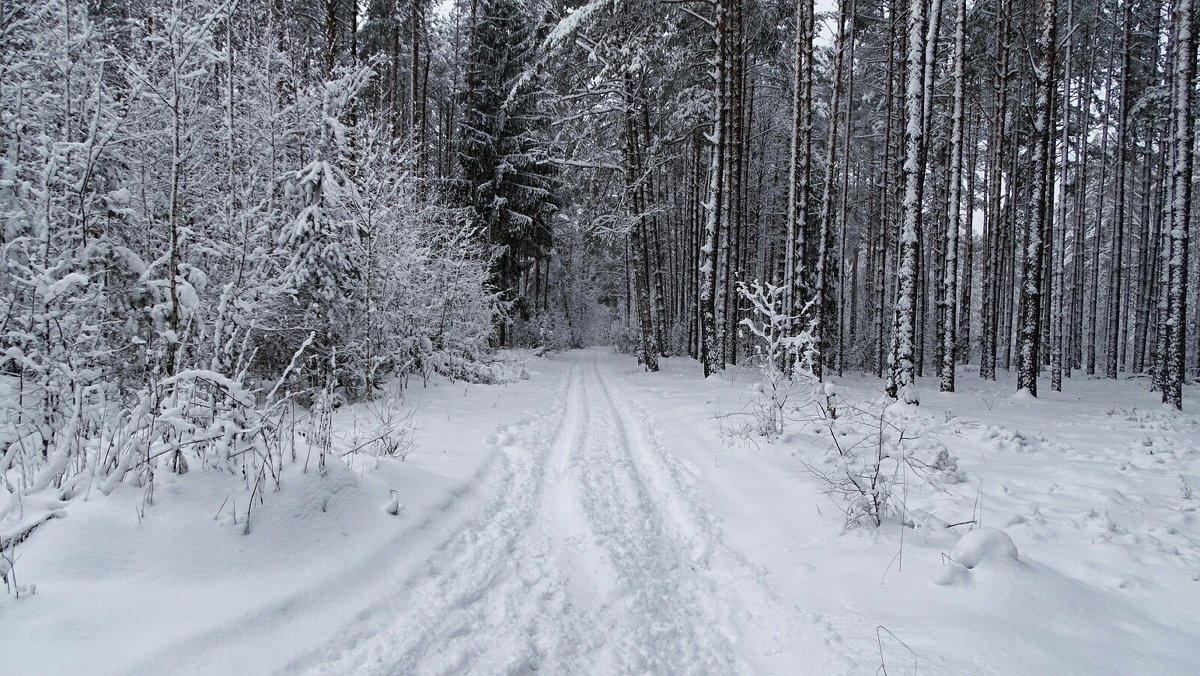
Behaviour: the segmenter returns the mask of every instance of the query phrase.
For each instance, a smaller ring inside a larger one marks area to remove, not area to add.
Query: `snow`
[[[1001,561],[1008,560],[1015,561],[1019,558],[1017,548],[1011,537],[1000,528],[981,527],[970,532],[963,536],[955,546],[952,559],[967,569],[972,569],[985,561]]]
[[[892,635],[917,652],[919,674],[1192,674],[1200,649],[1193,637],[1200,634],[1200,540],[1195,533],[1200,501],[1183,499],[1180,474],[1194,478],[1200,473],[1200,418],[1190,409],[1180,416],[1164,410],[1142,381],[1076,380],[1033,401],[1008,400],[1013,383],[980,381],[975,372],[959,370],[959,393],[941,393],[927,386],[920,408],[904,407],[919,441],[937,439],[952,451],[964,480],[910,488],[907,495],[909,518],[918,527],[901,530],[897,514],[879,529],[843,530],[841,515],[797,459],[812,458],[827,445],[814,430],[793,424],[786,441],[722,447],[713,411],[732,412],[742,408],[756,376],[748,370],[726,369],[726,383],[696,382],[695,363],[670,358],[657,376],[638,374],[626,366],[623,384],[680,458],[696,471],[696,488],[720,520],[725,544],[753,563],[776,594],[806,611],[800,634],[823,633],[831,642],[808,649],[835,662],[832,666],[809,668],[792,652],[765,666],[763,673],[874,673],[882,644],[889,673],[911,673],[911,654]],[[996,547],[972,570],[947,560],[978,543],[971,524],[946,527],[977,516],[984,529],[1000,526],[1012,540],[1014,548]],[[880,398],[876,379],[845,377],[836,386],[849,405]],[[962,570],[961,584],[937,585],[934,578],[954,564]],[[1020,549],[1018,561],[994,555]],[[839,653],[856,666],[837,667]]]
[[[494,387],[441,382],[412,392],[421,412],[416,449],[404,460],[356,456],[348,466],[332,462],[325,473],[299,471],[305,457],[286,467],[279,492],[267,491],[262,504],[254,503],[251,534],[242,535],[247,493],[240,478],[210,471],[157,474],[153,505],[143,506],[144,490],[122,483],[108,498],[98,494],[62,505],[62,518],[53,520],[16,548],[18,582],[37,584],[37,594],[16,599],[0,594],[0,642],[5,674],[161,673],[167,664],[173,673],[263,673],[278,669],[326,641],[330,628],[345,625],[379,596],[379,585],[417,568],[492,487],[498,459],[483,438],[497,427],[520,419],[528,409],[550,405],[550,395],[528,380]],[[334,415],[342,445],[351,446],[370,424],[364,407],[349,407]],[[10,537],[22,521],[0,520],[0,537]],[[386,513],[392,488],[398,493],[397,516]],[[546,379],[555,379],[557,364],[546,364]]]
[[[416,407],[416,445],[405,460],[357,456],[319,472],[286,464],[281,487],[253,506],[251,534],[242,535],[246,493],[242,479],[205,468],[181,475],[159,472],[151,505],[144,489],[121,483],[112,494],[26,506],[56,511],[16,548],[19,582],[37,593],[0,597],[0,647],[6,673],[549,673],[856,674],[876,672],[935,674],[1188,674],[1200,658],[1200,500],[1187,487],[1200,485],[1200,415],[1163,409],[1141,381],[1076,380],[1033,401],[1008,397],[1012,383],[980,381],[973,372],[959,371],[957,394],[927,389],[921,406],[892,410],[916,457],[937,456],[937,480],[910,479],[881,528],[846,528],[841,514],[802,462],[821,463],[830,443],[823,424],[794,420],[776,441],[730,445],[721,427],[755,395],[753,370],[729,367],[720,378],[701,379],[697,362],[670,357],[651,375],[628,357],[588,349],[528,361],[529,379],[503,385],[466,385],[437,381],[411,390],[403,405]],[[878,380],[846,376],[823,390],[843,410],[880,399]],[[366,406],[348,406],[333,420],[340,445],[350,447],[372,429]],[[7,539],[29,522],[15,517],[0,521],[0,534]]]
[[[399,500],[398,492],[393,489],[390,492],[390,497],[387,503],[383,507],[385,513],[395,516],[399,514],[403,507]]]

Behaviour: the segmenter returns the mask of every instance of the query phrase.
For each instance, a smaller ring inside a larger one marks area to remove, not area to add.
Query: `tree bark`
[[[1182,409],[1182,386],[1185,378],[1186,318],[1189,231],[1192,206],[1193,148],[1195,140],[1195,120],[1192,114],[1196,73],[1196,42],[1192,0],[1174,0],[1171,8],[1174,34],[1174,69],[1171,85],[1172,110],[1171,175],[1172,184],[1168,263],[1168,292],[1166,374],[1162,395],[1163,403],[1178,409]]]
[[[1033,202],[1026,228],[1026,236],[1022,293],[1022,319],[1018,357],[1017,389],[1027,391],[1036,398],[1041,334],[1041,304],[1044,244],[1044,237],[1053,196],[1051,181],[1051,126],[1053,101],[1056,36],[1056,0],[1041,0],[1041,30],[1036,46],[1034,77],[1035,81],[1034,125],[1033,132],[1031,198]]]
[[[921,190],[924,167],[921,162],[923,144],[922,121],[924,96],[924,65],[925,0],[910,0],[908,22],[908,50],[906,63],[905,120],[905,159],[903,167],[904,185],[903,211],[900,235],[898,286],[893,329],[891,366],[886,387],[887,395],[893,399],[903,398],[906,403],[919,404],[919,394],[916,388],[914,364],[917,254],[922,200]]]
[[[960,209],[961,199],[960,191],[963,156],[964,77],[966,0],[956,0],[955,39],[953,62],[953,84],[951,123],[949,181],[945,246],[945,264],[943,289],[944,317],[944,342],[941,369],[941,391],[953,392],[955,388],[955,376],[958,317],[956,317],[959,273],[957,263],[958,235],[961,225]]]

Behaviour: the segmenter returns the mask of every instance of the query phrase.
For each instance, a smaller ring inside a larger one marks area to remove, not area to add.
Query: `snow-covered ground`
[[[804,465],[821,466],[830,448],[819,426],[801,427],[777,443],[723,445],[721,414],[740,409],[751,393],[753,372],[735,369],[703,382],[693,361],[669,358],[660,374],[643,374],[631,358],[591,349],[529,361],[530,379],[493,387],[442,383],[410,391],[417,419],[416,447],[405,461],[357,456],[322,473],[296,465],[257,509],[249,536],[232,519],[246,510],[238,478],[205,471],[160,476],[153,504],[142,508],[143,490],[123,486],[110,497],[75,498],[18,548],[17,574],[36,594],[0,597],[0,673],[538,673],[874,674],[883,661],[889,674],[1189,674],[1200,661],[1200,421],[1190,390],[1182,414],[1162,410],[1143,382],[1076,381],[1035,401],[1012,398],[1010,383],[984,383],[969,372],[959,374],[960,393],[943,395],[927,382],[921,409],[902,414],[910,433],[958,456],[957,482],[911,482],[898,514],[878,528],[844,529],[842,516]],[[343,443],[351,448],[365,423],[366,407],[341,410],[336,422]],[[878,381],[856,377],[838,381],[847,403],[877,399]],[[386,509],[394,489],[400,504],[394,517]]]

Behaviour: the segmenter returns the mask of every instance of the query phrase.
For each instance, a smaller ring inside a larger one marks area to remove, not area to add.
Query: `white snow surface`
[[[644,374],[631,358],[589,349],[529,361],[529,380],[491,386],[438,383],[412,389],[407,405],[417,405],[416,447],[405,461],[357,456],[322,473],[296,465],[255,510],[250,535],[233,523],[227,499],[245,514],[243,481],[214,471],[159,475],[153,502],[139,519],[144,490],[130,486],[57,505],[58,513],[17,548],[19,583],[37,585],[33,595],[0,596],[0,673],[6,674],[352,674],[866,674],[885,666],[888,674],[1192,674],[1200,660],[1200,428],[1195,389],[1185,391],[1185,413],[1163,410],[1142,381],[1068,380],[1067,391],[1025,400],[1008,396],[1013,384],[982,382],[971,372],[959,373],[959,394],[940,394],[931,379],[920,406],[905,410],[907,427],[956,455],[961,481],[910,486],[900,512],[875,528],[843,529],[843,518],[800,461],[817,462],[828,446],[819,429],[797,426],[777,442],[723,447],[718,412],[735,410],[753,394],[753,373],[737,369],[703,381],[697,362],[672,357],[658,374]],[[852,401],[878,398],[879,381],[846,377],[827,390]],[[352,405],[335,418],[341,441],[352,444],[366,409]],[[8,536],[27,522],[0,521],[0,535]]]
[[[959,539],[954,549],[952,559],[967,569],[972,569],[985,561],[1003,561],[1008,560],[1015,561],[1019,559],[1019,553],[1011,537],[1001,529],[989,527],[980,527],[969,532]]]

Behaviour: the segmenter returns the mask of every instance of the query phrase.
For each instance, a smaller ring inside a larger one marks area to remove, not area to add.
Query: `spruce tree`
[[[552,241],[552,220],[559,207],[555,166],[549,162],[548,119],[546,108],[545,76],[536,64],[538,46],[537,19],[532,7],[519,0],[481,0],[473,8],[458,158],[462,173],[459,185],[462,203],[470,208],[479,234],[497,250],[492,283],[512,312],[525,313],[526,305],[516,289],[523,270],[548,254]],[[499,344],[508,343],[503,321],[498,329]]]

